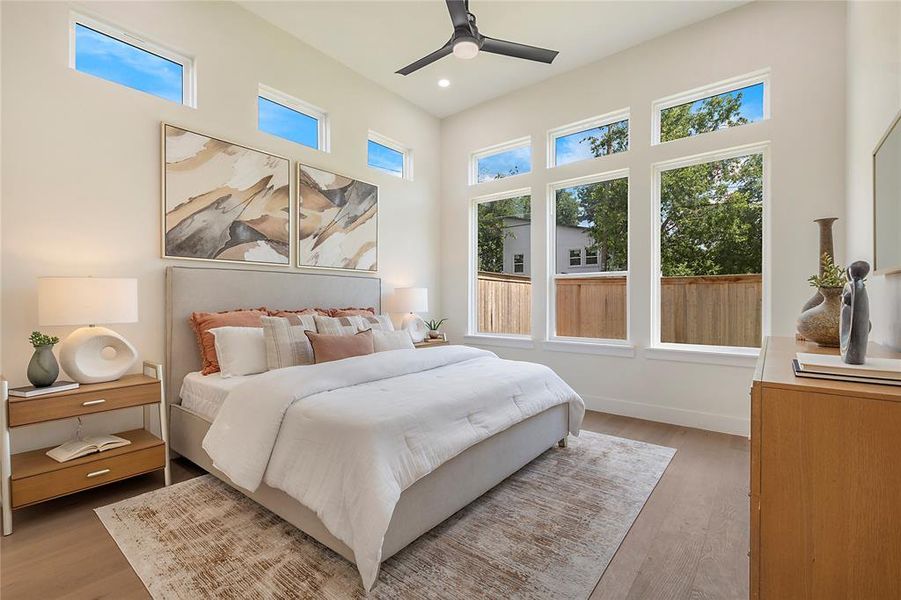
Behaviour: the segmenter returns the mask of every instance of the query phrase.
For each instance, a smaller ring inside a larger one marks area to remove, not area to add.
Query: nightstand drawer
[[[12,507],[16,508],[90,488],[121,479],[163,468],[165,464],[165,447],[161,440],[159,445],[105,458],[100,453],[97,459],[87,463],[81,462],[72,466],[41,474],[12,480]]]
[[[9,426],[13,427],[123,408],[156,403],[160,402],[160,382],[154,381],[141,385],[104,389],[94,389],[82,392],[76,391],[69,394],[55,394],[51,397],[22,400],[9,400]]]

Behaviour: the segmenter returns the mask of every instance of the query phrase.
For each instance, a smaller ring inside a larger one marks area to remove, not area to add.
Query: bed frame
[[[235,486],[226,475],[214,468],[201,443],[211,423],[201,416],[181,406],[178,395],[184,375],[200,369],[199,353],[188,319],[193,311],[219,311],[234,308],[264,306],[287,309],[317,306],[370,306],[379,309],[381,305],[381,283],[378,278],[289,272],[210,268],[167,267],[166,346],[166,373],[170,402],[170,448],[278,515],[353,563],[353,551],[331,534],[313,512],[283,492],[263,484],[253,493]],[[382,561],[387,559],[493,487],[557,443],[564,447],[568,429],[568,404],[550,408],[471,447],[416,482],[402,493],[394,512],[383,544]]]

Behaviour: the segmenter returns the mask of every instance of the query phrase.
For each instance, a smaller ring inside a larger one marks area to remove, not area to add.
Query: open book
[[[131,444],[131,441],[114,435],[96,435],[70,441],[63,444],[46,452],[46,455],[59,462],[64,462],[96,452],[101,452],[126,445]]]

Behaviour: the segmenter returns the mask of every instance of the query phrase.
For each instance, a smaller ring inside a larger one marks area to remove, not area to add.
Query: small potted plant
[[[439,339],[441,336],[439,329],[442,324],[448,320],[444,318],[439,320],[435,319],[425,321],[426,325],[429,328],[428,335],[430,339]]]
[[[822,274],[809,276],[808,281],[811,286],[816,288],[823,299],[821,303],[803,312],[798,319],[798,332],[805,338],[822,346],[833,347],[839,346],[839,335],[842,291],[847,279],[846,270],[842,267],[835,264],[831,256],[826,252],[821,256]]]
[[[44,387],[54,384],[59,374],[59,366],[52,350],[53,346],[60,341],[57,336],[48,336],[37,331],[33,331],[29,337],[29,341],[34,349],[34,353],[28,365],[27,372],[27,379],[36,387]]]

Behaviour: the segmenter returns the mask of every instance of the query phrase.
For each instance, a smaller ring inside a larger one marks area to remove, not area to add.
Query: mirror
[[[874,152],[874,268],[878,273],[901,272],[901,124],[901,113],[895,119]]]

